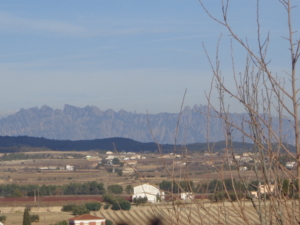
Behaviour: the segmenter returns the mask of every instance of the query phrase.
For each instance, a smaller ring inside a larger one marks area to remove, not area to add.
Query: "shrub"
[[[101,209],[102,205],[101,203],[97,202],[89,202],[91,203],[86,203],[85,206],[88,210],[93,211],[97,211]]]
[[[133,186],[131,185],[127,185],[125,189],[125,192],[128,194],[133,194]]]
[[[78,205],[72,204],[66,204],[68,205],[64,205],[62,209],[62,211],[66,212],[70,212],[74,210],[72,209]]]
[[[5,222],[6,220],[6,216],[4,215],[2,216],[0,216],[0,222]]]
[[[106,219],[106,225],[113,225],[113,222],[110,220]]]
[[[104,207],[104,209],[109,209],[110,205],[111,204],[105,204]]]
[[[108,194],[104,194],[102,197],[102,198],[104,202],[109,202],[107,203],[113,204],[113,203],[115,200],[114,196]]]
[[[78,215],[89,214],[90,211],[84,206],[86,205],[79,205],[75,207],[74,206],[72,211],[74,215]]]
[[[108,192],[110,193],[117,194],[121,194],[123,191],[123,187],[119,185],[109,185],[107,188]]]
[[[111,209],[116,210],[130,210],[131,206],[131,203],[128,201],[124,199],[120,198],[118,200],[114,202]]]
[[[31,222],[39,222],[39,215],[30,215],[30,218]]]
[[[22,225],[31,225],[31,221],[28,209],[26,208],[25,208],[23,216],[23,221]]]
[[[224,201],[225,199],[225,193],[223,192],[215,192],[213,195],[209,196],[209,198],[210,200],[218,202],[219,201]]]
[[[138,204],[143,204],[147,203],[148,200],[147,197],[137,197],[139,198],[134,198],[133,201],[135,204],[140,205]]]

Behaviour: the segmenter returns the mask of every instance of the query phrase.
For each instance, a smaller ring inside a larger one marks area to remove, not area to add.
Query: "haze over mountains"
[[[63,140],[87,140],[117,137],[129,138],[141,142],[153,142],[148,124],[148,120],[155,139],[162,144],[173,144],[178,116],[176,113],[164,113],[145,115],[147,114],[136,114],[122,110],[115,112],[111,109],[103,111],[94,106],[88,106],[81,108],[69,105],[65,105],[63,110],[55,109],[45,106],[38,108],[22,109],[16,113],[0,120],[0,136],[16,136],[25,135],[35,137],[42,137],[50,139]],[[207,142],[207,117],[202,112],[207,112],[207,106],[195,105],[193,108],[187,107],[183,110],[179,124],[178,143],[184,144],[200,142]],[[210,141],[219,141],[224,140],[222,124],[222,120],[216,117],[210,117],[209,136]],[[241,119],[241,114],[230,114],[231,119],[240,124]],[[235,141],[242,141],[241,133],[234,131],[233,135]],[[287,137],[292,130],[285,125],[283,131]],[[276,123],[273,128],[276,129]]]

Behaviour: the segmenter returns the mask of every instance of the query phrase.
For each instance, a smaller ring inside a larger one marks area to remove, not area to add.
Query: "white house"
[[[113,152],[109,151],[107,151],[106,154],[113,154]]]
[[[124,173],[134,173],[135,172],[133,168],[129,167],[125,168],[121,171]]]
[[[289,169],[293,169],[296,164],[296,162],[287,162],[286,164],[286,168]]]
[[[193,200],[194,198],[194,197],[193,193],[189,192],[184,192],[182,193],[181,194],[181,199],[184,200]]]
[[[154,203],[156,202],[160,200],[158,199],[164,200],[165,195],[166,194],[157,187],[149,184],[143,184],[135,187],[134,188],[134,193],[132,197],[132,199],[141,197],[142,198],[147,197],[149,203],[150,202]]]
[[[247,171],[249,169],[246,167],[241,167],[240,166],[239,171]]]
[[[74,170],[74,166],[68,165],[66,165],[66,170],[73,171]]]
[[[272,185],[267,186],[269,185],[259,185],[258,190],[259,188],[260,193],[264,194],[265,193],[269,194],[274,192],[275,186],[271,184]]]
[[[105,218],[97,217],[92,215],[86,214],[82,215],[80,215],[73,218],[68,219],[69,223],[69,225],[104,225],[106,224],[106,220]]]

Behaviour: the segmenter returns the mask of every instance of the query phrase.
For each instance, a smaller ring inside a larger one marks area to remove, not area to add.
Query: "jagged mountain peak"
[[[43,137],[51,139],[66,140],[86,140],[119,137],[128,138],[142,142],[152,142],[153,140],[151,133],[152,132],[156,140],[164,144],[173,144],[179,113],[165,113],[151,114],[133,113],[122,110],[116,112],[111,109],[101,111],[97,106],[87,106],[82,108],[66,104],[63,110],[53,109],[45,105],[40,108],[36,107],[26,109],[22,109],[18,112],[5,118],[0,119],[0,135],[17,136],[22,136]],[[205,142],[207,139],[207,118],[206,114],[208,107],[204,105],[195,105],[193,108],[186,106],[181,115],[179,124],[178,143],[186,143]],[[209,124],[209,136],[210,140],[219,141],[224,139],[222,124],[222,120],[217,117],[211,117]],[[240,124],[241,117],[233,113],[231,116],[233,120]],[[236,141],[241,141],[241,134],[236,131],[233,135]],[[289,137],[288,131],[292,129],[283,129],[286,137]]]

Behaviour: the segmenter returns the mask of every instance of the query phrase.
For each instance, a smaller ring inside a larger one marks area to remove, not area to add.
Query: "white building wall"
[[[134,187],[134,193],[132,197],[133,199],[136,198],[142,197],[147,197],[149,202],[157,202],[157,196],[160,196],[163,201],[164,197],[164,192],[161,192],[160,189],[152,185],[148,184],[144,184]]]

